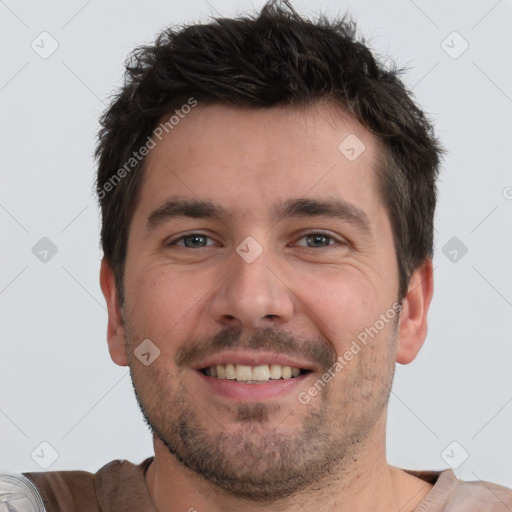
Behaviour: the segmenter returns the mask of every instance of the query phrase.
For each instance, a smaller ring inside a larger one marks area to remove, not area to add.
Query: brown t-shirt
[[[122,460],[115,460],[105,465],[95,474],[83,471],[30,472],[22,474],[33,482],[39,491],[47,512],[154,512],[145,481],[145,473],[154,458],[150,457],[138,465]],[[432,490],[413,512],[512,512],[512,490],[496,484],[485,482],[467,482],[457,479],[452,470],[438,471],[422,471],[404,470],[409,473],[433,484]]]

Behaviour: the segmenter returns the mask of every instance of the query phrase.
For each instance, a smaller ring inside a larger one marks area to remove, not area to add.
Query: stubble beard
[[[317,489],[329,486],[353,465],[368,436],[380,418],[389,398],[395,368],[394,361],[388,357],[385,361],[372,359],[371,348],[365,347],[370,353],[356,378],[344,389],[336,383],[337,376],[319,392],[320,398],[315,405],[302,405],[297,400],[297,408],[303,419],[301,425],[292,432],[279,428],[288,415],[280,406],[265,403],[239,404],[232,407],[231,418],[235,418],[239,428],[226,432],[222,427],[223,420],[205,416],[205,411],[183,386],[178,384],[166,371],[158,369],[144,375],[148,368],[141,368],[140,362],[129,356],[132,382],[137,400],[145,421],[151,431],[180,463],[195,473],[233,496],[257,502],[267,502],[281,500],[313,486]],[[392,332],[391,347],[396,345],[397,323]],[[161,399],[167,396],[172,397],[168,402]],[[128,346],[132,346],[127,330]]]

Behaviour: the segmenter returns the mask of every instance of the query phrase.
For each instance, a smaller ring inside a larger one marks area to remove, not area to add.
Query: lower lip
[[[297,388],[303,385],[305,379],[309,376],[311,372],[289,379],[271,380],[267,382],[251,384],[229,379],[222,379],[206,376],[200,371],[196,371],[207,385],[217,393],[226,397],[246,401],[254,401],[282,396],[294,392],[298,393]]]

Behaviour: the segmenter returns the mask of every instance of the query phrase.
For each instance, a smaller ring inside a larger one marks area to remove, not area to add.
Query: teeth
[[[231,364],[226,364],[225,367],[225,378],[228,379],[232,380],[236,379],[236,374],[235,365]]]
[[[236,367],[236,380],[239,381],[245,381],[252,380],[252,368],[249,366],[237,364]]]
[[[298,377],[301,373],[300,368],[277,365],[278,364],[251,366],[238,364],[228,364],[224,365],[216,365],[204,369],[204,373],[209,376],[221,379],[226,379],[246,382],[275,380],[282,379],[288,379]]]
[[[273,379],[280,379],[281,377],[281,365],[272,364],[271,366],[270,364],[270,378]]]
[[[270,376],[269,369],[268,365],[262,365],[260,366],[256,366],[252,368],[252,379],[250,380],[269,380]]]
[[[281,370],[282,378],[285,379],[290,379],[292,376],[292,370],[290,366],[283,366]]]

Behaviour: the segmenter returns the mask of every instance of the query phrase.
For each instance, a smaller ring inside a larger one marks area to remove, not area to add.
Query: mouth
[[[242,364],[229,363],[223,364],[212,365],[199,370],[206,376],[218,379],[234,380],[248,384],[256,384],[267,383],[271,381],[287,380],[296,378],[310,372],[310,370],[292,366],[276,364],[265,364],[252,366]]]
[[[310,361],[268,351],[238,351],[225,351],[199,361],[192,369],[206,388],[213,396],[239,402],[250,402],[281,398],[285,399],[287,395],[292,396],[305,386],[317,369]]]

